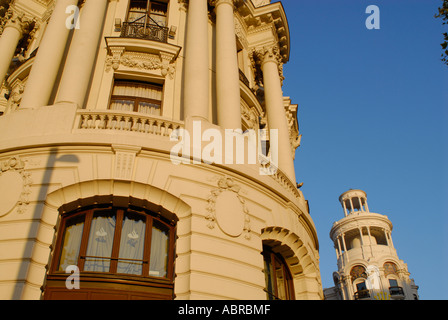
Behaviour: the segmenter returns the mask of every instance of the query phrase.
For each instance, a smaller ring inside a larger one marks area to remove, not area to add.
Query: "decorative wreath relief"
[[[18,156],[11,158],[8,160],[0,162],[0,217],[6,216],[8,214],[17,206],[17,213],[23,214],[30,202],[28,197],[31,193],[31,174],[24,169],[25,164]]]
[[[216,224],[217,223],[221,230],[228,235],[232,237],[238,237],[245,233],[245,238],[249,240],[251,238],[250,231],[251,233],[249,211],[247,207],[245,199],[241,195],[241,187],[235,183],[234,179],[225,177],[220,179],[218,182],[218,188],[211,191],[211,194],[208,199],[208,204],[207,208],[208,214],[206,217],[209,229],[214,229]]]

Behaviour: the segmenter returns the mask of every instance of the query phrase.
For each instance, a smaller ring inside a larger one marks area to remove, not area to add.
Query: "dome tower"
[[[336,251],[338,271],[333,274],[335,287],[325,290],[326,299],[355,300],[378,299],[403,299],[410,300],[418,298],[417,287],[409,276],[407,265],[399,258],[392,240],[392,233],[393,225],[386,215],[370,212],[367,202],[367,194],[361,190],[350,190],[340,195],[339,200],[343,208],[345,217],[334,223],[330,233],[330,237],[334,244]]]

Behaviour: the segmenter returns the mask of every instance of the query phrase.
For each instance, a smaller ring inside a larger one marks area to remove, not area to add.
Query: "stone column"
[[[55,104],[64,103],[76,104],[80,108],[83,106],[90,81],[97,53],[104,22],[107,6],[109,0],[86,0],[84,5],[80,13],[80,28],[75,30],[74,35],[67,58]]]
[[[365,201],[365,211],[368,212],[369,212],[369,208],[367,202],[367,198]]]
[[[66,27],[66,21],[69,16],[66,12],[67,7],[78,4],[78,0],[57,0],[49,22],[39,47],[39,49],[26,84],[26,88],[23,95],[20,107],[22,109],[43,106],[48,104],[60,66],[67,43],[70,29]]]
[[[355,210],[352,198],[349,199],[351,207],[351,211],[349,212],[353,213]]]
[[[8,19],[3,29],[3,32],[0,38],[0,85],[5,79],[5,77],[15,53],[18,44],[23,34],[25,25],[27,24],[24,17],[19,15],[10,8],[6,14],[4,19]]]
[[[234,18],[234,0],[215,0],[216,14],[216,58],[217,112],[218,124],[225,129],[241,129],[240,85],[239,76],[239,71],[236,42]]]
[[[278,161],[279,169],[288,176],[292,183],[296,183],[294,164],[290,141],[289,127],[287,121],[286,112],[284,106],[282,86],[282,81],[280,72],[282,65],[282,61],[278,47],[274,45],[270,47],[266,47],[260,50],[255,51],[257,58],[261,63],[261,67],[263,74],[263,79],[265,95],[265,103],[269,130],[275,129],[278,130],[278,141],[272,141],[269,143],[278,143]],[[271,147],[271,151],[276,149]]]
[[[360,211],[364,212],[364,210],[361,197],[358,197],[358,199],[360,207]]]
[[[349,258],[348,254],[347,249],[345,238],[345,234],[342,234],[341,236],[343,247],[345,259],[346,260],[345,263],[348,263],[349,262]]]
[[[187,29],[185,49],[185,64],[184,87],[184,118],[193,117],[197,117],[207,121],[209,117],[209,63],[208,18],[208,9],[207,0],[189,0],[189,4],[187,18]]]
[[[339,251],[338,258],[338,259],[342,257],[343,252],[342,251],[340,240],[340,239],[338,236],[336,239],[338,247],[338,253]]]
[[[346,218],[348,215],[346,204],[345,200],[342,201],[345,215]]]

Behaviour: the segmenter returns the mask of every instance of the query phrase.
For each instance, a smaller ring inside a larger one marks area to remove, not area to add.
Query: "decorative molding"
[[[273,62],[277,64],[279,73],[280,80],[282,84],[285,78],[283,74],[283,60],[278,46],[274,44],[273,45],[269,45],[252,49],[250,56],[251,63],[254,70],[255,70],[255,74],[256,82],[261,85],[263,84],[263,79],[262,64],[269,62]]]
[[[16,156],[0,162],[0,186],[7,189],[0,193],[0,217],[3,217],[10,213],[17,207],[17,213],[22,214],[25,212],[30,202],[29,197],[31,193],[31,185],[32,183],[31,174],[25,170],[25,162]]]
[[[119,179],[127,180],[131,180],[133,174],[135,163],[136,157],[142,148],[138,147],[133,148],[128,146],[113,145],[112,147],[115,154],[115,167],[114,178]]]
[[[26,81],[23,81],[19,79],[17,79],[9,86],[11,87],[9,91],[9,98],[6,105],[5,112],[6,113],[8,113],[17,110],[20,104],[23,94],[25,87]]]
[[[295,105],[291,104],[291,100],[289,98],[285,98],[285,110],[289,129],[291,149],[292,153],[294,159],[295,157],[295,152],[297,148],[301,145],[302,136],[299,132],[298,124],[297,119],[297,111],[298,105]]]
[[[259,7],[270,4],[270,0],[252,0],[252,2],[256,8]]]
[[[206,217],[208,229],[209,228],[214,230],[216,222],[220,226],[221,230],[228,235],[234,237],[240,237],[244,232],[244,236],[247,240],[251,240],[250,214],[246,204],[246,200],[241,196],[241,188],[232,178],[224,177],[217,182],[218,188],[212,190],[208,200],[208,204],[207,208],[208,214]],[[217,212],[217,210],[224,208],[217,208],[217,202],[219,199],[227,191],[231,197],[232,196],[238,201],[242,208],[242,212],[231,210],[224,212]],[[226,225],[225,221],[221,221],[225,218],[235,224],[230,227]],[[236,225],[241,218],[242,222],[243,222],[240,228]]]
[[[11,5],[6,12],[3,17],[0,17],[0,35],[2,34],[5,28],[10,27],[16,28],[21,34],[33,32],[34,28],[33,22],[36,21],[28,17],[22,12],[18,10]],[[32,30],[29,26],[33,25]]]
[[[175,69],[175,62],[173,62],[174,54],[160,52],[159,54],[126,51],[124,47],[110,47],[110,54],[106,60],[106,71],[110,71],[111,69],[118,70],[120,66],[123,66],[132,69],[151,71],[155,71],[160,70],[162,76],[164,77],[169,76],[170,80],[174,78]]]

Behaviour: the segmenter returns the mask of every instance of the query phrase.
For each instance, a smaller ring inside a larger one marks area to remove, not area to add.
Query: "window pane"
[[[146,14],[147,4],[147,0],[140,1],[138,0],[132,0],[130,4],[129,12],[128,21],[134,21],[145,16]],[[144,22],[144,18],[138,21],[140,22]]]
[[[270,254],[266,254],[264,255],[265,259],[264,263],[265,267],[265,275],[266,289],[268,293],[268,299],[271,300],[275,300],[276,298],[274,290],[275,286],[274,285],[274,280],[273,269],[272,264],[270,258]]]
[[[138,108],[138,112],[152,115],[160,115],[160,105],[154,103],[144,102],[140,102]]]
[[[144,216],[135,213],[127,212],[124,219],[122,228],[117,272],[121,273],[137,275],[142,275],[143,257],[144,252],[146,220]],[[138,261],[128,261],[130,260],[140,260]]]
[[[362,283],[359,283],[355,286],[357,286],[357,289],[358,291],[367,290],[367,287],[365,282],[360,282]]]
[[[109,272],[110,266],[110,260],[112,252],[116,221],[115,212],[106,211],[105,212],[95,213],[91,223],[90,233],[89,237],[85,263],[84,267],[84,271],[103,272]]]
[[[60,261],[58,271],[65,271],[66,268],[71,265],[77,265],[78,263],[79,252],[80,248],[84,225],[85,216],[84,215],[72,218],[67,220],[66,223],[63,240],[61,247],[62,247]]]
[[[284,268],[283,264],[280,260],[276,259],[275,260],[275,270],[277,285],[278,294],[278,298],[282,300],[286,300],[290,297],[288,297],[287,282],[286,276],[284,272]]]
[[[397,280],[393,279],[389,279],[390,288],[391,287],[398,287],[398,283]]]
[[[158,221],[154,220],[153,224],[151,242],[150,267],[149,276],[160,277],[166,277],[167,275],[168,250],[169,246],[169,228],[164,225]]]
[[[134,101],[130,100],[114,99],[111,102],[110,108],[111,110],[126,111],[134,111]]]

